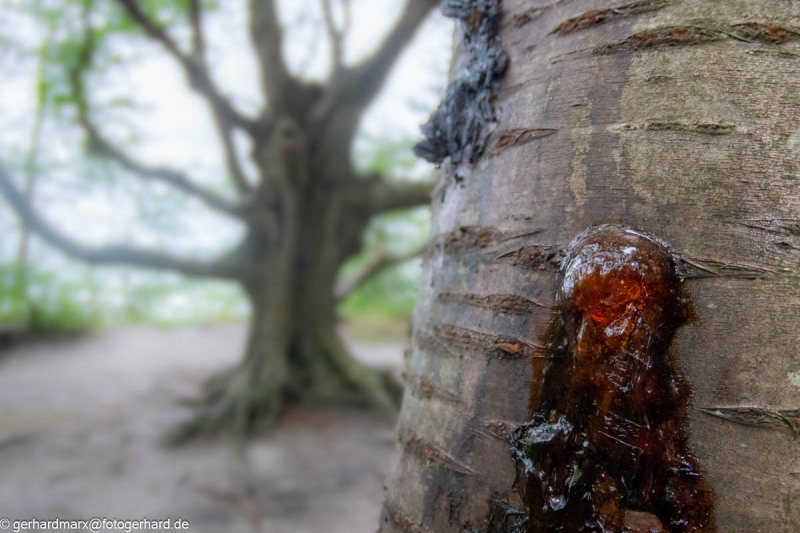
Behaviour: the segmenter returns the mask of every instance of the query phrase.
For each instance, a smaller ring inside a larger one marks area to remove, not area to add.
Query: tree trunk
[[[799,92],[800,5],[772,0],[645,2],[558,1],[504,0],[500,34],[511,64],[495,98],[497,125],[481,158],[474,166],[444,164],[440,198],[434,200],[433,236],[414,322],[413,347],[399,428],[403,452],[389,488],[380,531],[513,531],[514,507],[523,510],[508,436],[531,417],[541,395],[546,366],[541,364],[542,340],[552,319],[560,254],[574,237],[593,224],[612,222],[639,228],[668,242],[684,264],[695,317],[678,330],[671,348],[693,390],[689,408],[689,442],[716,496],[716,519],[719,532],[787,532],[800,530],[800,455],[798,451],[800,308],[800,194],[796,183],[800,167]],[[460,62],[466,61],[467,47],[459,46]]]
[[[252,429],[271,425],[288,402],[316,406],[345,405],[372,407],[395,414],[403,390],[390,373],[369,367],[353,358],[337,332],[336,300],[334,286],[341,263],[359,246],[365,219],[341,208],[341,200],[334,194],[325,195],[311,189],[299,196],[303,214],[290,224],[281,224],[282,231],[276,232],[266,229],[259,234],[252,230],[249,249],[249,276],[242,282],[251,304],[251,318],[246,352],[241,362],[231,370],[212,378],[206,385],[205,409],[170,435],[170,441],[179,442],[198,433],[227,433],[242,436]]]

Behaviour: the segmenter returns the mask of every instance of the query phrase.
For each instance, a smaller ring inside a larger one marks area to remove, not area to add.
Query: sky
[[[45,119],[36,203],[55,225],[85,242],[97,244],[120,241],[146,247],[169,247],[173,252],[208,257],[234,243],[243,229],[236,223],[205,210],[198,202],[186,199],[165,185],[143,184],[108,165],[86,162],[82,152],[82,133],[67,115]],[[201,184],[224,190],[224,164],[221,149],[205,102],[187,88],[183,73],[170,57],[148,39],[125,36],[112,41],[110,52],[120,60],[120,64],[93,78],[89,85],[90,99],[96,106],[96,120],[103,132],[144,162],[180,168]],[[419,128],[437,104],[445,88],[454,25],[436,11],[421,28],[396,65],[383,90],[363,118],[356,146],[364,146],[372,139],[402,139],[419,137]],[[16,46],[0,46],[0,70],[5,74],[0,90],[0,159],[21,179],[19,167],[29,149],[35,101],[36,57],[33,51],[45,35],[43,26],[10,8],[16,0],[0,0],[0,36]],[[254,113],[264,104],[258,91],[257,70],[247,31],[245,1],[226,1],[205,19],[210,64],[217,83],[243,112]],[[285,56],[291,70],[307,78],[323,80],[327,72],[327,51],[318,0],[279,0],[280,16],[285,28]],[[402,3],[395,0],[352,0],[352,24],[345,47],[345,62],[356,63],[373,51],[402,10]],[[17,246],[16,223],[7,206],[0,204],[0,263],[13,257]],[[58,268],[65,259],[38,243],[32,252],[40,263]],[[189,37],[185,28],[172,29],[175,38],[184,43]],[[413,174],[419,176],[431,173],[431,167],[421,161]],[[239,137],[238,148],[245,155],[248,148]],[[133,108],[108,104],[132,101]],[[135,198],[148,197],[149,202],[135,202]],[[341,20],[340,8],[334,14]]]

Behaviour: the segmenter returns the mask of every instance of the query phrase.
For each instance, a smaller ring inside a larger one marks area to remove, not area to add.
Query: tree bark
[[[800,459],[796,437],[800,400],[798,347],[800,310],[800,196],[797,185],[800,157],[798,66],[800,5],[772,0],[616,2],[504,0],[500,34],[511,65],[496,96],[497,124],[486,151],[474,166],[443,164],[441,194],[434,202],[433,234],[414,322],[413,344],[399,429],[403,452],[389,487],[380,531],[504,531],[491,516],[500,505],[521,506],[507,437],[531,416],[531,407],[541,390],[545,368],[536,358],[553,313],[559,252],[591,224],[611,222],[637,227],[668,242],[686,267],[686,285],[694,304],[695,318],[677,331],[672,347],[693,390],[689,410],[689,441],[716,495],[716,516],[719,532],[787,532],[800,530]],[[465,46],[458,46],[459,61],[465,61]]]

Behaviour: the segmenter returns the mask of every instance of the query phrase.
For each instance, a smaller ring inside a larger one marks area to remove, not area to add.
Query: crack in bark
[[[763,279],[769,275],[777,275],[778,272],[765,268],[748,265],[734,264],[716,260],[698,259],[692,259],[685,257],[677,257],[676,261],[684,279],[700,279],[721,277],[728,278],[735,278],[752,280]]]
[[[530,270],[547,271],[554,272],[559,269],[564,255],[563,251],[552,245],[530,245],[532,246],[521,247],[517,249],[503,254],[497,257],[498,260],[504,260],[514,265]]]
[[[800,237],[800,220],[791,218],[758,219],[743,221],[737,221],[736,223],[746,227],[779,235],[786,235],[796,237]]]
[[[455,459],[442,449],[434,444],[427,441],[421,436],[413,430],[406,428],[399,429],[399,440],[404,451],[417,457],[424,462],[429,463],[435,463],[439,466],[457,473],[467,475],[474,475],[475,471]]]
[[[521,233],[512,233],[492,227],[480,226],[462,226],[455,230],[437,235],[432,240],[432,246],[442,250],[446,253],[458,253],[477,248],[485,249],[491,246],[535,235],[545,231],[539,228]]]
[[[621,41],[597,47],[592,51],[596,54],[606,54],[670,46],[681,46],[705,44],[725,40],[734,40],[752,43],[779,45],[787,42],[800,40],[800,30],[769,23],[750,22],[726,26],[708,27],[695,25],[677,26],[668,26],[644,30],[633,34]]]
[[[549,347],[536,343],[529,342],[513,336],[507,335],[486,333],[450,324],[441,324],[433,327],[433,334],[448,343],[455,343],[466,349],[482,349],[486,354],[499,359],[540,358],[550,358]]]
[[[784,254],[791,254],[800,250],[800,221],[793,219],[760,219],[762,220],[736,221],[738,225],[765,233],[774,238],[767,242],[767,245],[777,249],[777,253]]]
[[[647,122],[635,124],[623,124],[618,127],[619,131],[672,131],[693,133],[716,136],[730,135],[736,132],[738,126],[731,124],[703,122],[690,123],[673,121],[647,121]]]
[[[797,59],[800,55],[790,52],[782,50],[764,49],[748,49],[745,53],[752,55],[766,55],[788,59]]]
[[[786,431],[787,427],[796,439],[800,434],[800,409],[794,410],[776,410],[754,407],[705,407],[699,409],[702,413],[744,426],[766,429]]]
[[[517,28],[520,28],[537,19],[541,17],[547,8],[532,8],[522,13],[514,15],[512,18],[512,25]]]
[[[719,30],[697,27],[673,26],[646,30],[635,33],[623,40],[616,43],[608,44],[593,49],[594,54],[606,54],[650,48],[669,46],[681,46],[708,43],[725,39],[726,35]]]
[[[436,299],[442,303],[448,303],[465,305],[482,308],[490,309],[499,313],[517,315],[528,315],[541,308],[550,309],[554,307],[554,305],[544,303],[515,294],[490,294],[484,295],[471,293],[441,292],[436,295]]]
[[[483,422],[483,426],[488,434],[499,440],[506,441],[511,436],[518,426],[518,424],[504,420],[490,419]],[[487,433],[482,432],[481,432],[483,434]]]
[[[784,27],[776,24],[751,22],[732,26],[731,30],[732,38],[749,42],[755,42],[767,44],[782,44],[791,41],[800,40],[800,29]]]
[[[515,15],[512,17],[511,22],[513,26],[519,28],[541,17],[543,14],[551,9],[570,2],[572,0],[558,0],[550,4],[543,6],[530,8],[523,12]]]
[[[659,10],[669,5],[671,3],[663,0],[653,0],[635,2],[611,8],[586,11],[580,15],[566,20],[559,25],[551,34],[570,34],[581,30],[617,19]]]
[[[540,139],[548,137],[558,132],[558,129],[550,128],[516,128],[499,132],[497,141],[489,156],[494,157],[500,154],[510,148],[518,147]]]

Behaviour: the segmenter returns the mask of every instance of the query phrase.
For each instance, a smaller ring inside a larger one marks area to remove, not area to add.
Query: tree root
[[[197,437],[206,436],[226,435],[244,439],[255,427],[269,427],[276,422],[284,406],[284,398],[281,390],[269,390],[265,387],[260,387],[255,383],[244,369],[244,365],[240,365],[229,371],[214,376],[205,384],[201,405],[197,413],[166,434],[165,443],[169,445],[179,445]]]
[[[338,342],[328,345],[326,349],[302,350],[306,353],[293,358],[290,371],[284,383],[278,384],[260,381],[248,357],[239,365],[228,371],[214,376],[205,383],[200,409],[191,418],[177,426],[166,435],[165,445],[175,446],[203,436],[230,436],[236,439],[244,439],[255,430],[271,428],[278,420],[285,407],[290,404],[299,404],[313,407],[352,406],[377,410],[391,416],[396,416],[402,396],[403,387],[389,371],[372,368],[353,359]]]

